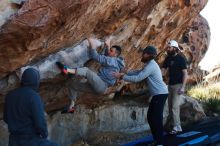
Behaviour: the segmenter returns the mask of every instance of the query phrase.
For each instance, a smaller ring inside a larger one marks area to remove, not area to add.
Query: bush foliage
[[[188,90],[187,93],[188,95],[197,99],[202,103],[205,111],[207,115],[215,113],[220,114],[220,87],[210,86],[200,86],[202,85],[194,87],[193,87]]]

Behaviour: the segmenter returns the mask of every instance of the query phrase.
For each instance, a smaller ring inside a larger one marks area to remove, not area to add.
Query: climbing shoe
[[[75,107],[69,108],[70,107],[65,107],[61,112],[61,114],[72,113],[76,112],[75,111]]]
[[[62,74],[64,75],[68,75],[69,74],[67,70],[68,68],[68,67],[60,62],[56,62],[57,67],[60,69]]]

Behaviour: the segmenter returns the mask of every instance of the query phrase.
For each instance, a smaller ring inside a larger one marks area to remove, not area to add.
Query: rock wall
[[[201,61],[205,54],[208,48],[210,41],[210,29],[207,21],[206,20],[206,19],[199,15],[189,23],[189,27],[186,30],[182,35],[180,40],[180,44],[183,49],[182,52],[186,57],[188,62],[188,72],[189,74],[188,83],[195,84],[201,81],[202,81],[203,74],[201,70],[198,69],[198,63]]]
[[[132,134],[145,131],[150,130],[149,126],[147,122],[147,113],[149,100],[146,96],[141,98],[133,98],[133,100],[130,99],[116,100],[113,102],[108,102],[108,104],[104,104],[94,108],[89,108],[83,105],[77,106],[77,111],[73,114],[60,114],[60,112],[54,112],[53,114],[47,115],[48,126],[49,132],[49,138],[57,142],[62,146],[68,146],[75,143],[79,140],[89,141],[90,138],[98,133],[103,133],[108,132],[125,134]],[[181,105],[181,117],[182,123],[187,122],[194,122],[199,120],[205,116],[204,112],[202,108],[197,101],[187,96],[185,96],[182,101]],[[0,121],[0,126],[1,130],[0,134],[0,138],[5,140],[0,142],[0,146],[5,146],[8,140],[8,135],[7,128],[6,124]],[[165,125],[168,114],[168,108],[166,103],[164,110],[164,123]],[[111,145],[106,143],[105,145]]]
[[[1,58],[0,63],[0,77],[4,77],[9,73],[19,68],[32,61],[49,55],[65,47],[71,46],[80,42],[85,38],[93,34],[94,34],[101,38],[110,35],[115,36],[114,44],[122,45],[124,49],[123,54],[127,59],[132,52],[134,52],[133,56],[137,56],[137,50],[144,47],[148,44],[152,44],[157,46],[159,50],[163,50],[163,47],[167,40],[171,39],[179,39],[186,30],[189,23],[197,17],[200,11],[205,5],[207,1],[203,0],[196,1],[176,0],[169,1],[165,0],[160,1],[158,0],[153,2],[144,0],[126,1],[122,0],[101,1],[96,0],[92,1],[87,0],[79,1],[66,1],[64,2],[60,0],[49,1],[43,0],[31,0],[25,2],[15,15],[11,16],[9,20],[2,26],[0,36],[0,52]],[[137,57],[130,57],[134,60],[129,59],[127,64],[133,64],[132,67],[136,65],[133,62]]]
[[[186,57],[189,64],[190,82],[195,82],[198,78],[198,63],[204,55],[209,45],[210,35],[208,24],[205,19],[200,16],[199,13],[207,3],[207,0],[134,0],[107,0],[103,1],[97,0],[82,0],[78,1],[66,0],[14,0],[13,3],[3,0],[0,7],[0,105],[0,119],[2,116],[2,111],[4,104],[4,97],[7,92],[15,87],[19,86],[19,78],[23,69],[29,66],[37,67],[40,71],[41,77],[41,84],[40,93],[45,103],[47,112],[51,112],[60,109],[68,103],[66,85],[70,78],[65,78],[59,74],[58,70],[54,64],[57,60],[62,60],[72,67],[87,65],[96,71],[98,65],[90,60],[86,52],[88,45],[86,39],[93,35],[100,39],[97,43],[101,45],[105,37],[113,36],[112,45],[116,44],[122,46],[123,50],[122,55],[125,59],[126,63],[128,69],[136,69],[141,67],[140,60],[141,55],[140,50],[149,45],[155,45],[158,49],[159,54],[157,60],[160,65],[165,56],[165,45],[168,40],[175,39],[179,42],[182,48],[182,52]],[[106,104],[101,97],[83,94],[77,104],[83,105],[87,105],[90,109],[97,105],[102,106]]]
[[[150,44],[155,45],[160,53],[158,56],[158,62],[161,63],[164,58],[165,45],[168,40],[175,39],[180,42],[183,49],[183,53],[187,56],[190,68],[191,77],[195,81],[197,77],[197,64],[203,56],[206,51],[209,44],[210,33],[207,22],[198,14],[208,1],[204,0],[193,1],[183,0],[174,0],[170,1],[166,0],[157,1],[143,0],[126,1],[122,0],[101,1],[95,0],[91,1],[87,0],[79,1],[68,1],[55,0],[51,1],[41,0],[31,0],[27,1],[17,1],[20,7],[16,7],[17,12],[6,19],[7,21],[1,26],[0,35],[0,106],[3,107],[3,97],[9,90],[14,88],[19,85],[19,77],[18,72],[22,66],[33,65],[41,70],[42,79],[50,79],[41,84],[41,95],[47,103],[49,109],[60,108],[55,106],[57,102],[65,103],[65,89],[60,89],[60,85],[63,85],[63,78],[56,78],[57,70],[54,66],[54,62],[59,59],[63,53],[65,57],[65,51],[60,51],[69,48],[73,59],[72,66],[83,65],[87,60],[77,60],[82,57],[76,53],[85,50],[85,38],[94,35],[101,39],[107,36],[113,36],[112,44],[122,45],[123,49],[122,55],[125,59],[128,68],[132,69],[141,67],[139,50]],[[90,67],[97,67],[95,63],[90,63]],[[0,11],[1,16],[4,11]],[[51,82],[56,83],[51,86]],[[70,53],[67,49],[66,54]],[[50,89],[50,93],[46,92]]]

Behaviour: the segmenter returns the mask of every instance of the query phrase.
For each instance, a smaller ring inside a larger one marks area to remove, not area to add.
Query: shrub
[[[206,86],[198,85],[198,86],[190,88],[187,92],[188,95],[197,99],[203,104],[205,111],[208,115],[211,114],[216,113],[220,114],[220,87],[210,86]]]
[[[216,113],[220,114],[220,99],[215,97],[213,98],[208,98],[204,103],[204,107],[206,112],[210,114],[215,113]]]

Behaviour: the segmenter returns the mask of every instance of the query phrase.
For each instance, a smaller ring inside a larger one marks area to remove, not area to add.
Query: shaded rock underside
[[[122,54],[125,59],[128,68],[133,69],[140,68],[141,64],[139,63],[141,54],[139,50],[150,44],[155,45],[158,49],[159,54],[157,59],[159,64],[163,61],[166,42],[171,39],[175,39],[179,42],[188,61],[189,65],[190,81],[195,82],[198,76],[198,63],[204,55],[208,47],[210,34],[208,24],[199,14],[201,10],[207,2],[207,0],[192,1],[186,0],[157,0],[153,1],[147,0],[135,0],[131,1],[117,0],[106,1],[92,0],[73,1],[69,0],[64,1],[60,0],[55,0],[51,1],[45,0],[30,0],[16,8],[19,10],[7,20],[0,30],[0,90],[0,104],[3,108],[3,98],[7,91],[18,86],[18,76],[13,72],[24,65],[38,63],[47,56],[65,48],[81,44],[84,39],[92,35],[96,35],[97,37],[102,39],[107,36],[113,35],[112,45],[116,44],[122,46],[123,50]],[[66,89],[62,87],[66,82],[61,78],[55,77],[48,80],[42,84],[40,93],[46,103],[47,111],[55,110],[60,108],[68,103]],[[93,63],[89,63],[89,67],[97,68],[97,64]],[[95,97],[93,101],[99,101]],[[48,65],[43,67],[47,69]]]

